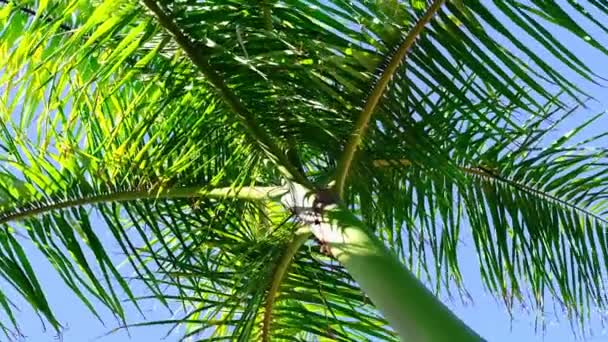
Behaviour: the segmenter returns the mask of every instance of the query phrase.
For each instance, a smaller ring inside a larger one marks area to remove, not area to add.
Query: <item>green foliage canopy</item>
[[[65,282],[95,315],[100,315],[91,298],[99,300],[124,321],[122,293],[133,303],[153,298],[170,307],[182,304],[186,314],[161,323],[187,324],[189,337],[211,334],[218,339],[251,340],[270,330],[273,338],[395,339],[393,332],[346,272],[309,239],[290,255],[290,247],[300,223],[268,193],[261,193],[252,187],[280,187],[287,178],[319,190],[337,179],[342,199],[390,247],[437,290],[464,287],[458,259],[459,238],[470,225],[484,284],[509,307],[524,301],[542,312],[547,294],[554,296],[570,317],[583,324],[595,308],[606,308],[606,262],[608,255],[606,149],[588,147],[603,143],[604,134],[581,141],[575,139],[582,128],[606,118],[599,114],[553,142],[546,137],[588,99],[582,88],[559,72],[567,68],[588,82],[604,81],[553,34],[552,27],[561,27],[604,54],[608,50],[583,27],[593,25],[608,34],[604,19],[608,9],[601,1],[503,0],[414,1],[380,0],[229,0],[181,1],[81,0],[0,1],[0,43],[0,118],[0,273],[56,330],[61,328],[21,244],[30,239],[50,261]],[[138,298],[110,257],[91,220],[101,216],[125,255],[136,278],[147,285],[151,295]],[[0,306],[6,314],[5,332],[16,326],[9,300],[0,290]],[[293,258],[275,293],[269,290],[285,254]],[[539,46],[563,64],[558,67],[545,61],[533,45]],[[513,31],[516,26],[531,43],[524,43]],[[178,292],[167,295],[166,285]]]

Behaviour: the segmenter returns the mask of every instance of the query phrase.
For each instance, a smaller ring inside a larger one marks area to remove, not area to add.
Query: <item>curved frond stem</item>
[[[394,166],[410,167],[413,163],[408,159],[390,160],[380,159],[372,161],[372,165],[377,168],[384,168]],[[488,174],[487,172],[481,169],[477,168],[465,167],[461,167],[460,170],[468,174],[480,176],[487,176]]]
[[[377,168],[381,168],[393,166],[411,166],[412,162],[410,160],[406,159],[392,160],[379,159],[372,162],[373,166]]]
[[[376,83],[363,108],[355,124],[355,127],[344,149],[338,165],[336,177],[336,192],[342,197],[350,169],[357,150],[363,139],[372,116],[390,81],[399,67],[402,63],[411,49],[416,40],[422,33],[426,25],[434,18],[435,14],[439,11],[445,0],[434,0],[432,4],[409,32],[390,59],[385,69]]]
[[[472,169],[467,169],[469,174],[474,174],[479,177],[498,182],[517,189],[540,198],[550,201],[571,209],[576,212],[578,212],[595,219],[603,223],[608,224],[608,220],[584,208],[571,203],[554,195],[528,185],[520,183],[489,170],[476,168]]]
[[[260,201],[278,198],[286,191],[281,187],[244,187],[240,189],[230,188],[225,188],[209,189],[201,187],[186,187],[182,188],[173,188],[162,190],[140,190],[109,192],[108,193],[77,198],[56,201],[51,203],[46,202],[40,203],[39,202],[29,203],[23,206],[6,210],[0,212],[0,224],[21,220],[34,216],[52,211],[101,203],[116,202],[123,202],[150,199],[169,199],[192,198],[213,198],[217,199],[230,198],[253,201]]]
[[[202,44],[192,40],[182,31],[168,14],[162,9],[158,5],[155,0],[143,0],[144,4],[157,18],[160,25],[169,33],[188,56],[192,62],[212,85],[213,85],[230,109],[236,114],[243,125],[253,138],[260,144],[266,155],[276,163],[282,166],[285,176],[299,183],[312,186],[312,184],[295,166],[291,164],[286,156],[274,142],[269,134],[260,127],[254,115],[250,112],[209,63],[209,48]]]
[[[273,273],[271,285],[266,298],[265,308],[262,326],[262,341],[266,342],[270,341],[272,318],[272,314],[276,298],[283,280],[292,262],[295,255],[300,248],[309,238],[312,234],[309,229],[299,229],[296,233],[291,243],[286,247],[285,251],[281,256],[277,264]]]
[[[500,175],[495,172],[479,167],[460,167],[461,171],[468,175],[498,182],[518,189],[529,194],[546,199],[598,220],[601,222],[608,224],[608,220],[584,208],[580,207],[544,191],[535,188],[525,184],[520,183],[506,177]],[[401,159],[399,160],[373,160],[373,166],[379,168],[394,166],[403,166],[407,167],[412,165],[412,162],[406,159]]]

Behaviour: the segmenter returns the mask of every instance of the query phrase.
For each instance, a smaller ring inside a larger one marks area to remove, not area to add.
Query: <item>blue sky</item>
[[[502,304],[486,293],[480,283],[477,262],[472,243],[465,238],[465,245],[462,249],[461,265],[467,289],[474,299],[474,304],[463,305],[457,299],[445,301],[459,317],[490,341],[574,341],[570,326],[562,315],[557,315],[562,318],[561,322],[553,317],[547,317],[547,330],[544,336],[534,332],[534,316],[521,310],[516,310],[512,322]],[[38,253],[40,262],[36,269],[51,302],[61,320],[66,324],[67,328],[63,335],[63,341],[72,342],[98,341],[103,342],[144,341],[178,341],[178,335],[171,335],[163,339],[169,327],[148,327],[131,329],[130,336],[125,331],[105,337],[102,336],[117,325],[116,321],[108,315],[104,315],[107,326],[101,325],[65,287],[61,281],[41,255]],[[608,57],[600,55],[569,35],[557,30],[555,35],[600,74],[608,77]],[[49,331],[44,332],[39,319],[18,299],[17,302],[23,309],[18,315],[23,332],[27,336],[26,341],[41,342],[56,341],[54,333]],[[582,109],[573,120],[578,121],[597,113],[608,109],[608,89],[587,84],[582,86],[599,100],[589,103],[588,109]],[[160,319],[169,317],[168,312],[152,304],[144,308],[147,319]],[[592,320],[591,327],[596,335],[587,341],[608,341],[608,332],[599,324],[599,320]],[[608,121],[601,118],[599,122],[584,133],[588,136],[608,130]],[[134,321],[144,321],[143,317],[138,315],[135,310],[130,309]],[[113,244],[110,234],[100,233],[101,237],[109,244]],[[105,225],[97,220],[97,230],[102,232]],[[116,251],[116,261],[122,260],[117,249],[109,248]],[[569,75],[574,81],[579,79],[574,75]],[[594,32],[600,37],[600,32]],[[608,46],[608,41],[602,42]],[[31,253],[37,253],[33,248]]]

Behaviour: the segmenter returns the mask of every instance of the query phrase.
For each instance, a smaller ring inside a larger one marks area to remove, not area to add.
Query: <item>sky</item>
[[[456,299],[441,298],[451,309],[472,328],[489,341],[551,341],[558,342],[574,340],[571,327],[565,319],[560,321],[552,317],[547,317],[547,329],[544,335],[540,332],[535,332],[533,315],[517,309],[511,320],[504,306],[486,292],[481,284],[476,257],[472,241],[465,239],[461,259],[461,267],[467,288],[474,302],[465,305]],[[38,275],[60,320],[66,324],[66,328],[60,340],[71,342],[97,341],[101,342],[154,341],[177,341],[180,335],[174,334],[165,338],[169,326],[134,328],[128,332],[124,331],[105,336],[118,323],[106,313],[104,317],[106,327],[95,319],[80,302],[65,286],[42,255],[33,248],[28,248],[32,255],[38,255],[32,260],[41,260],[37,267]],[[589,48],[570,35],[556,30],[556,36],[599,74],[608,77],[608,58]],[[57,336],[51,331],[44,331],[41,321],[20,300],[16,300],[22,310],[17,317],[27,341],[38,342],[57,341]],[[588,103],[589,108],[581,109],[573,119],[578,121],[608,109],[608,89],[586,83],[582,86],[598,100]],[[146,319],[131,308],[128,315],[134,317],[133,322],[148,320],[161,319],[169,317],[169,313],[160,307],[151,304],[143,308]],[[608,341],[608,333],[597,320],[592,320],[591,325],[594,335],[585,340],[591,342]],[[582,137],[589,136],[608,130],[608,121],[604,118],[586,131]],[[114,245],[109,233],[103,233],[104,224],[99,221],[93,221],[102,238],[106,243]],[[116,262],[123,261],[116,246]],[[569,74],[574,81],[579,81],[575,75]],[[602,42],[608,47],[608,40]],[[552,58],[546,54],[547,60]],[[600,36],[599,32],[591,31]]]

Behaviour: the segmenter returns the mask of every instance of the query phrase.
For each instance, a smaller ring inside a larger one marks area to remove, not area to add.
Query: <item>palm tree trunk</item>
[[[415,277],[385,245],[350,210],[339,203],[337,199],[309,189],[297,183],[291,183],[287,185],[288,192],[280,199],[284,206],[295,209],[301,220],[307,223],[312,233],[328,248],[330,253],[340,262],[384,316],[403,341],[430,342],[480,341],[484,340],[457,317]]]
[[[322,223],[310,226],[314,235],[329,247],[331,254],[342,264],[397,332],[403,341],[482,341],[483,339],[458,318],[414,276],[382,242],[349,210],[339,205],[334,205],[324,210]]]

